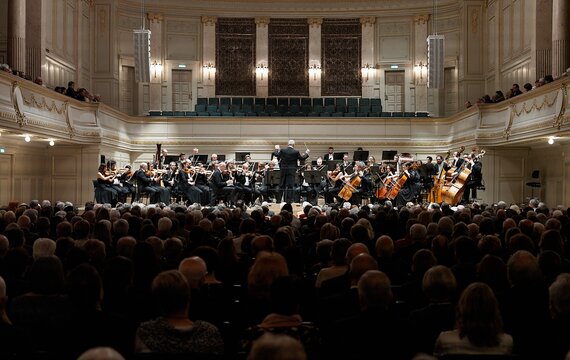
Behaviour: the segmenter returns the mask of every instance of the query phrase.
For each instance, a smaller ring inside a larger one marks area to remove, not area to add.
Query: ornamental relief
[[[187,21],[167,20],[166,23],[166,28],[167,32],[171,33],[198,34],[199,32],[199,26],[196,20],[192,19]]]
[[[409,22],[400,22],[398,23],[379,23],[378,30],[379,34],[384,35],[408,35],[411,31],[411,26]]]

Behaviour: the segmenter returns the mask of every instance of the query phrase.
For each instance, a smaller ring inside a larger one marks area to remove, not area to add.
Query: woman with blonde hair
[[[456,354],[469,355],[473,354],[488,355],[508,355],[512,353],[513,345],[513,340],[511,336],[503,332],[503,324],[497,301],[491,288],[486,284],[477,282],[470,285],[464,290],[459,301],[456,314],[456,330],[442,332],[436,341],[434,355],[439,356],[450,354]]]

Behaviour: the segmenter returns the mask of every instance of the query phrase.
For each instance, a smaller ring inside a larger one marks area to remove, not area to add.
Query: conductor
[[[279,159],[279,161],[281,172],[281,181],[280,186],[284,193],[284,201],[288,203],[292,203],[294,199],[294,187],[297,168],[297,161],[307,159],[309,156],[309,150],[308,148],[302,156],[299,151],[294,148],[295,142],[294,140],[288,140],[288,147],[281,150],[279,145],[275,145],[275,150],[273,154]]]

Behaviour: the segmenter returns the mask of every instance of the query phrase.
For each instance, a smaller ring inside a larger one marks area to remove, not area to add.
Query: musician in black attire
[[[149,199],[151,203],[159,203],[161,202],[166,204],[170,203],[170,194],[169,190],[157,184],[156,183],[152,174],[147,174],[148,167],[146,163],[141,163],[139,170],[136,171],[135,176],[138,185],[141,192],[145,192],[149,194]]]
[[[110,203],[114,207],[118,201],[118,193],[116,189],[112,186],[114,175],[110,172],[105,164],[100,164],[97,175],[97,179],[98,187],[103,190],[101,193],[101,199],[100,199],[102,203]]]
[[[407,202],[413,202],[417,198],[419,191],[419,184],[418,179],[419,175],[416,170],[413,170],[411,162],[406,162],[403,166],[401,177],[405,175],[407,179],[404,184],[399,191],[395,199],[395,206],[400,207],[405,206]]]
[[[288,147],[284,149],[280,149],[279,145],[275,145],[275,150],[273,154],[279,159],[279,161],[281,172],[281,188],[284,192],[284,201],[288,203],[294,202],[294,188],[297,171],[297,162],[309,158],[309,148],[302,156],[299,151],[294,148],[295,142],[294,140],[289,140]]]
[[[463,200],[466,204],[469,200],[471,194],[471,199],[477,199],[477,187],[482,185],[482,164],[476,156],[470,155],[467,158],[468,163],[467,168],[471,169],[471,172],[468,177],[464,186]]]
[[[197,163],[196,167],[198,168],[197,173],[193,176],[195,176],[195,185],[201,192],[201,204],[204,205],[212,204],[211,199],[212,201],[212,190],[209,184],[208,174],[205,169],[201,163]],[[191,160],[186,161],[190,164],[192,164]]]
[[[126,171],[121,174],[118,178],[124,188],[128,190],[128,193],[132,196],[134,196],[135,192],[135,188],[131,181],[134,181],[133,176],[134,174],[131,169],[131,165],[126,165],[125,167]]]
[[[217,204],[220,198],[224,197],[227,203],[235,202],[235,192],[234,181],[230,177],[230,173],[226,169],[226,164],[223,162],[218,164],[212,175],[212,179],[211,183],[212,189],[212,203]]]
[[[240,192],[243,196],[243,201],[247,204],[253,203],[258,196],[259,196],[259,192],[255,190],[254,183],[255,179],[254,172],[250,171],[248,162],[244,162],[241,166],[243,166],[236,171],[235,180],[235,186]]]
[[[334,171],[329,171],[327,174],[328,185],[324,190],[324,196],[326,204],[330,204],[334,203],[335,197],[339,203],[341,200],[338,196],[338,194],[342,188],[344,184],[342,179],[345,175],[341,169],[341,166],[339,162]]]
[[[201,203],[202,192],[195,184],[197,174],[195,170],[189,168],[189,162],[185,162],[184,168],[178,171],[177,178],[178,190],[183,193],[188,201],[193,204],[196,203]]]

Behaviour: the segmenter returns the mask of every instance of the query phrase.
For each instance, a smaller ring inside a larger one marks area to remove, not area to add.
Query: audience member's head
[[[393,298],[390,280],[386,274],[377,270],[370,270],[363,274],[358,283],[358,292],[360,305],[362,310],[369,310],[378,309],[387,310],[387,309]]]
[[[428,269],[423,278],[422,285],[423,290],[428,299],[432,302],[441,302],[448,301],[452,299],[456,290],[457,284],[455,277],[448,267],[441,265],[437,265],[429,269]]]
[[[306,354],[300,341],[290,336],[281,334],[274,334],[267,332],[253,342],[253,345],[249,354],[246,360],[265,360],[269,359],[276,360],[306,360]]]

